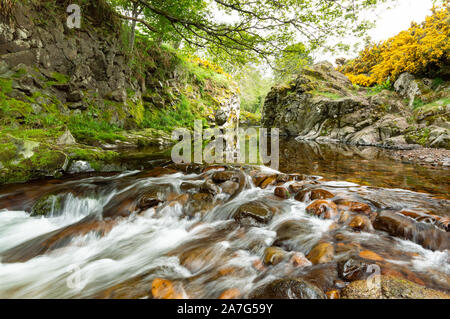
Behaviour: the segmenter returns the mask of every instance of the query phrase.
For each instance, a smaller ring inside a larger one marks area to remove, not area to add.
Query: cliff
[[[431,79],[416,79],[411,75],[406,73],[400,76],[394,86],[395,90],[379,88],[365,88],[354,86],[346,76],[338,71],[328,62],[322,62],[311,67],[307,67],[292,82],[273,87],[266,99],[263,110],[262,123],[264,127],[279,127],[284,134],[294,136],[298,139],[309,140],[341,142],[356,145],[378,146],[394,148],[411,148],[423,146],[436,147],[450,149],[450,83],[443,81],[436,82]]]
[[[227,74],[211,67],[201,59],[187,56],[170,47],[152,43],[146,37],[138,35],[134,51],[130,54],[125,37],[124,25],[116,16],[112,8],[103,0],[81,2],[82,14],[81,28],[68,29],[66,7],[74,1],[16,1],[11,11],[0,13],[0,153],[0,183],[21,181],[48,176],[55,176],[70,169],[72,163],[78,160],[87,160],[94,169],[102,169],[102,163],[121,157],[117,149],[150,145],[163,146],[171,143],[169,132],[176,127],[192,127],[195,119],[204,119],[205,125],[230,125],[239,114],[239,97],[236,85]]]

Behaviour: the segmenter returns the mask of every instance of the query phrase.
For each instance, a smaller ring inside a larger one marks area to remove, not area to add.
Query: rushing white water
[[[245,294],[250,292],[254,287],[284,275],[284,270],[274,267],[258,282],[258,271],[251,265],[263,257],[265,247],[272,245],[276,239],[278,227],[287,221],[297,221],[304,225],[306,230],[297,241],[299,251],[305,254],[329,232],[333,224],[333,220],[325,220],[305,214],[306,204],[293,199],[277,202],[280,212],[265,226],[248,228],[244,230],[233,223],[233,214],[239,206],[247,202],[266,198],[274,192],[274,186],[263,189],[252,186],[248,177],[248,187],[232,200],[216,206],[205,214],[188,217],[183,212],[183,206],[179,203],[156,210],[152,208],[141,213],[118,219],[110,231],[103,236],[93,232],[74,237],[68,244],[23,262],[0,263],[0,298],[67,298],[94,297],[109,288],[141,275],[146,277],[150,287],[151,279],[156,277],[181,280],[190,278],[185,284],[185,289],[190,297],[217,297],[223,290],[235,287]],[[86,185],[87,189],[99,181],[105,182],[88,196],[65,195],[64,206],[54,207],[49,217],[30,217],[29,212],[0,210],[0,255],[9,249],[36,237],[78,222],[88,215],[100,216],[104,207],[114,200],[116,196],[124,194],[131,190],[154,186],[170,185],[175,193],[180,193],[180,186],[183,181],[201,183],[196,174],[177,174],[155,178],[143,178],[130,181],[132,174],[123,174],[113,177],[89,178],[78,182],[78,185]],[[417,254],[412,261],[411,268],[428,272],[430,268],[449,276],[448,252],[433,252],[403,239],[389,243],[395,248]],[[203,259],[195,260],[189,267],[181,263],[180,256],[192,242],[208,248],[202,252]],[[360,243],[384,243],[379,235],[346,231],[346,235],[355,237]],[[327,182],[325,186],[354,191],[356,184],[348,183]],[[227,268],[240,269],[235,276],[213,276],[214,271]],[[112,185],[117,185],[124,178],[128,178],[123,187],[111,189]]]

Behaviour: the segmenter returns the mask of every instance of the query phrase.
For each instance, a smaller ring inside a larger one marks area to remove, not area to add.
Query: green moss
[[[88,148],[70,147],[68,150],[69,156],[71,160],[97,161],[111,161],[117,158],[120,155],[116,152],[112,151],[107,151],[97,148]]]
[[[69,83],[70,79],[71,78],[67,75],[56,72],[53,72],[51,75],[52,80],[45,82],[45,86],[48,87],[54,86],[57,85],[61,85]]]
[[[339,95],[335,93],[321,91],[317,90],[313,90],[313,91],[308,92],[315,96],[322,96],[333,100],[337,100],[342,98],[344,96]]]
[[[0,141],[0,161],[3,162],[8,162],[15,158],[17,151],[17,147],[15,144],[7,142]]]
[[[430,133],[430,129],[426,128],[425,128],[418,130],[414,130],[410,132],[409,132],[405,135],[406,139],[409,143],[413,143],[422,145],[423,146],[427,146],[427,145],[429,141]]]
[[[6,94],[11,92],[12,90],[12,80],[8,79],[0,78],[0,93],[2,93]]]
[[[63,204],[63,200],[62,196],[55,195],[51,194],[42,197],[33,205],[32,210],[30,216],[48,216],[51,212],[56,210],[60,210]]]
[[[120,133],[121,129],[117,126],[103,120],[97,120],[92,117],[92,114],[80,114],[76,115],[72,115],[69,120],[68,127],[71,132],[77,141],[86,143],[91,144],[95,144],[99,142],[107,142],[111,143],[117,140],[124,140],[125,138]]]
[[[251,125],[256,125],[260,124],[261,118],[261,114],[259,113],[251,113],[246,111],[242,111],[241,109],[240,116],[240,122],[243,123]]]

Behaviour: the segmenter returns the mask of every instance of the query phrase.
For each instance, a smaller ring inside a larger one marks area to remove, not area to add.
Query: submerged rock
[[[318,244],[306,255],[307,259],[311,261],[313,264],[317,264],[326,263],[333,261],[334,257],[334,248],[332,244],[332,243],[327,242],[323,242]]]
[[[286,252],[282,249],[278,247],[269,247],[265,249],[264,258],[264,263],[267,265],[275,265],[281,262],[286,255]]]
[[[273,216],[273,211],[265,204],[261,202],[257,201],[253,201],[242,205],[239,207],[234,215],[234,219],[243,225],[250,226],[255,226],[262,225],[266,224],[270,222]]]
[[[417,222],[412,219],[396,213],[388,211],[382,211],[377,217],[372,226],[377,230],[384,231],[393,236],[413,241],[427,249],[444,251],[445,250],[450,249],[450,234],[439,229],[432,225]]]
[[[306,212],[324,219],[332,219],[337,217],[338,213],[336,204],[330,201],[324,200],[316,200],[306,207]]]
[[[58,195],[50,194],[45,196],[44,196],[39,199],[34,203],[30,216],[47,216],[53,212],[57,211],[61,209],[63,204],[63,199],[61,195]]]

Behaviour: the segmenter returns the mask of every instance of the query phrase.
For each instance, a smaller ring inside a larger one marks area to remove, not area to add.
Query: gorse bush
[[[427,17],[425,21],[421,24],[413,23],[409,29],[401,32],[397,35],[385,41],[367,48],[360,53],[359,57],[350,61],[345,65],[338,69],[349,77],[352,83],[366,87],[384,83],[389,78],[391,82],[395,81],[402,72],[409,72],[417,75],[436,76],[443,72],[448,72],[450,45],[450,5],[448,0],[440,7],[434,7],[432,10],[433,14]]]

